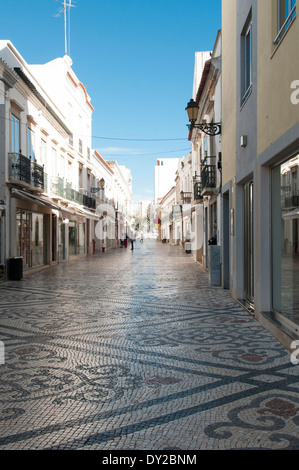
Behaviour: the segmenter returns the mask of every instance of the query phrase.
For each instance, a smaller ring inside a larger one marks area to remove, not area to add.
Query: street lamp
[[[189,122],[191,123],[187,126],[191,131],[194,127],[199,129],[206,134],[210,136],[215,136],[219,134],[221,134],[221,124],[219,123],[207,123],[204,121],[201,123],[196,123],[196,122],[198,115],[199,107],[197,103],[197,102],[192,99],[191,99],[187,105],[186,109],[188,117]]]
[[[99,191],[104,189],[105,183],[105,181],[102,177],[100,181],[99,180],[100,187],[93,187],[90,189],[91,193],[95,193],[99,192]]]

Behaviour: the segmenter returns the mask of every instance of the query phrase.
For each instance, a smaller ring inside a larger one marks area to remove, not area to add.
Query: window
[[[79,189],[82,189],[83,187],[83,165],[79,163]]]
[[[299,212],[299,198],[297,182],[299,170],[299,153],[282,164],[272,169],[272,276],[272,304],[274,311],[280,314],[280,322],[287,326],[289,329],[293,329],[293,324],[299,325],[299,272],[298,268],[299,256],[299,220],[298,216]]]
[[[203,146],[204,158],[207,157],[208,153],[207,148],[207,138],[208,137],[204,136],[203,141]]]
[[[243,104],[252,90],[252,29],[251,14],[249,19],[246,23],[245,27],[241,36],[241,104]]]
[[[41,143],[40,150],[40,154],[41,164],[45,166],[46,164],[47,156],[46,158],[47,152],[47,145],[46,143],[42,138]]]
[[[278,44],[288,29],[292,21],[296,15],[296,0],[277,0],[277,35],[274,41],[274,44]]]
[[[65,170],[65,162],[64,155],[62,154],[60,154],[60,159],[59,176],[62,178],[64,178]]]
[[[71,182],[73,177],[72,172],[73,171],[72,166],[72,162],[70,161],[68,161],[67,174],[67,179],[70,183]]]
[[[27,157],[33,161],[35,161],[35,153],[34,149],[35,145],[35,136],[34,131],[33,131],[29,128],[28,127],[27,134]]]
[[[52,176],[55,177],[57,176],[57,152],[55,148],[52,148]]]
[[[11,121],[11,151],[17,153],[20,151],[20,120],[16,117],[13,115],[12,114]]]

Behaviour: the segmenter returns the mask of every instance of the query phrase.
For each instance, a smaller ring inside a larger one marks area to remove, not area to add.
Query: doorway
[[[244,185],[244,300],[251,305],[254,303],[254,202],[253,187],[254,189],[253,180]]]
[[[56,215],[52,214],[52,262],[58,261],[57,260],[57,219]]]
[[[230,203],[229,197],[229,193],[225,193],[223,196],[223,239],[222,266],[223,272],[222,276],[223,280],[223,289],[230,289],[230,265],[229,267],[230,259],[230,222],[229,224],[230,218],[230,211],[229,207]]]

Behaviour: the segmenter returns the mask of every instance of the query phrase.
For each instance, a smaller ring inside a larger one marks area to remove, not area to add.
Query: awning
[[[13,194],[25,200],[29,200],[29,201],[45,207],[49,207],[58,211],[59,211],[61,217],[70,219],[71,220],[84,221],[86,217],[95,220],[100,220],[100,216],[99,216],[94,213],[80,207],[72,205],[67,208],[62,207],[54,202],[49,200],[44,197],[35,195],[12,187],[12,194]]]
[[[70,205],[72,206],[68,206],[72,209],[74,209],[75,213],[80,215],[85,216],[88,218],[95,220],[100,220],[100,216],[96,214],[81,207],[76,206],[74,205]]]
[[[41,196],[37,196],[15,188],[12,188],[12,194],[14,194],[23,199],[28,200],[31,202],[44,206],[49,207],[56,210],[60,210],[60,206],[59,206],[53,202]]]
[[[76,212],[74,211],[72,211],[66,208],[60,208],[60,216],[65,219],[76,220]]]
[[[95,220],[100,220],[100,216],[95,214],[95,213],[92,212],[85,209],[81,209],[80,207],[79,211],[80,211],[84,214],[89,218]]]

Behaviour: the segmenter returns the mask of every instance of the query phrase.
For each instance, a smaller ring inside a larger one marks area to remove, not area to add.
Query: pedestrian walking
[[[135,250],[134,249],[135,236],[133,233],[130,240],[131,240],[131,250]]]
[[[140,243],[143,243],[143,233],[141,233],[140,239]]]

